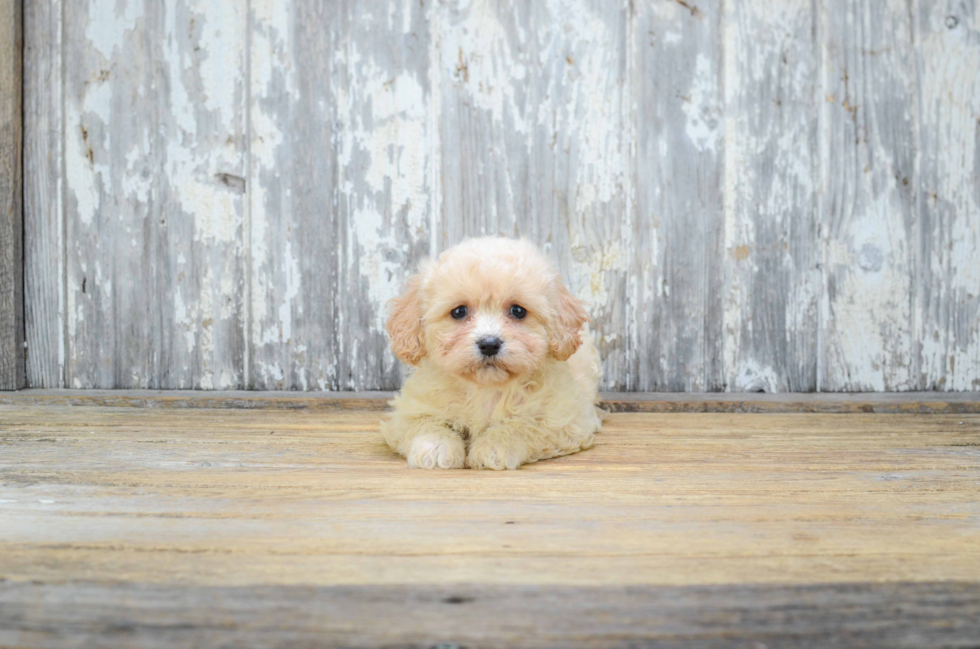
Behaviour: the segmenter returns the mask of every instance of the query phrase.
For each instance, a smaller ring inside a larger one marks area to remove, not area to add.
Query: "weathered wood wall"
[[[530,236],[558,260],[571,287],[588,302],[604,356],[608,390],[980,390],[980,5],[972,0],[444,0],[78,0],[26,0],[26,258],[28,381],[34,386],[188,388],[391,389],[402,376],[384,340],[384,308],[419,259],[474,233]]]
[[[22,116],[22,56],[23,44],[22,21],[22,0],[0,0],[0,390],[13,390],[22,387],[25,381],[25,366],[23,297],[22,156],[23,121]]]

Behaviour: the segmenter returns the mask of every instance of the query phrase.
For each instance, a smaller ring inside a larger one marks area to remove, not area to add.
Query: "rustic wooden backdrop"
[[[23,281],[22,142],[23,127],[22,112],[22,5],[11,0],[0,0],[0,390],[15,390],[24,384],[23,305]]]
[[[604,357],[608,390],[980,390],[980,7],[975,0],[294,0],[25,0],[25,271],[28,382],[33,386],[367,390],[397,387],[401,376],[383,333],[384,308],[417,260],[474,233],[525,235],[544,245],[590,308]]]

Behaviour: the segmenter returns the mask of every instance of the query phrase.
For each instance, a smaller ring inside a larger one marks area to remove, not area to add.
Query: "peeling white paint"
[[[112,147],[111,129],[106,126],[111,123],[112,89],[106,84],[96,84],[88,87],[83,97],[73,99],[67,109],[66,157],[65,166],[69,189],[76,202],[78,217],[84,225],[91,226],[101,206],[102,188],[111,181],[110,168],[106,163],[107,153]]]
[[[280,89],[274,84],[278,78],[285,86],[286,98],[292,100],[298,97],[293,61],[291,20],[288,4],[274,0],[257,0],[250,4],[252,15],[250,74],[252,102],[250,106],[250,141],[251,172],[246,181],[251,214],[248,239],[250,243],[249,257],[252,261],[249,310],[251,314],[249,347],[258,348],[279,343],[291,338],[292,306],[286,296],[276,293],[277,278],[284,269],[268,266],[268,261],[277,257],[269,247],[269,239],[273,233],[269,225],[279,220],[278,210],[288,209],[287,204],[270,205],[265,177],[279,178],[277,154],[284,145],[286,124],[280,123],[278,116],[267,111],[261,99],[272,96],[280,97]],[[255,373],[265,381],[283,381],[282,368],[260,360],[254,364]],[[289,271],[293,280],[291,288],[295,297],[299,280],[295,258],[287,250]],[[273,313],[269,313],[270,302],[277,304]],[[270,326],[273,320],[277,321],[276,326]]]
[[[292,339],[292,308],[299,293],[301,278],[298,260],[292,249],[292,241],[287,238],[284,251],[285,264],[282,270],[285,282],[285,293],[282,297],[278,313],[280,326],[279,341],[289,343]]]
[[[935,4],[926,14],[921,36],[920,71],[923,142],[921,201],[929,218],[924,224],[925,233],[934,243],[925,258],[918,261],[921,267],[928,270],[928,283],[917,294],[917,311],[922,314],[917,337],[921,342],[921,378],[927,386],[950,390],[980,390],[980,211],[980,144],[980,81],[976,72],[980,67],[980,9],[961,3],[956,5]],[[926,303],[927,289],[933,303]]]
[[[200,41],[206,48],[207,57],[201,76],[204,108],[216,114],[220,124],[234,124],[240,117],[237,97],[243,92],[244,80],[239,72],[244,69],[246,56],[244,39],[238,40],[237,35],[244,34],[246,26],[245,4],[223,0],[198,1],[194,3],[194,8],[203,24]]]
[[[613,31],[613,27],[585,3],[549,0],[548,5],[549,14],[561,23],[561,37],[552,41],[558,49],[549,53],[561,67],[563,58],[568,79],[553,75],[549,80],[548,94],[554,97],[564,97],[565,103],[557,106],[564,114],[560,119],[563,128],[574,130],[577,141],[578,162],[575,167],[579,191],[576,196],[575,211],[581,218],[589,218],[596,203],[607,204],[621,197],[627,179],[625,134],[620,115],[624,85],[618,71],[623,66],[620,34]],[[560,86],[573,80],[574,92],[567,92]]]
[[[713,352],[702,344],[688,360],[640,347],[661,305],[701,322],[715,294],[695,296],[678,272],[674,214],[636,214],[652,231],[636,232],[635,204],[637,141],[655,113],[701,156],[690,186],[671,182],[674,138],[646,142],[642,154],[663,160],[665,182],[647,189],[647,202],[682,192],[721,172],[724,216],[718,260],[699,260],[721,266],[721,363],[728,390],[784,390],[790,370],[771,350],[779,345],[802,357],[798,336],[833,317],[835,332],[823,331],[824,388],[906,389],[923,381],[947,389],[980,389],[980,200],[976,138],[980,91],[977,17],[970,7],[937,5],[913,12],[896,0],[886,10],[921,22],[915,60],[886,64],[892,72],[905,65],[916,74],[892,80],[875,72],[876,84],[913,84],[922,97],[905,116],[922,141],[919,178],[907,189],[894,174],[905,162],[874,142],[875,129],[897,130],[871,112],[841,155],[833,128],[810,123],[846,113],[840,94],[809,106],[843,71],[828,37],[855,38],[848,30],[813,29],[812,3],[803,0],[702,3],[698,14],[672,1],[641,7],[657,24],[658,52],[691,52],[689,82],[651,98],[670,108],[659,113],[637,101],[637,58],[652,42],[627,5],[565,0],[513,5],[467,0],[451,3],[369,0],[358,13],[324,16],[333,59],[316,69],[299,46],[307,30],[288,1],[252,0],[250,20],[243,4],[221,0],[184,0],[143,19],[150,5],[129,0],[92,0],[70,12],[81,17],[65,46],[69,57],[64,114],[64,187],[71,235],[64,306],[70,384],[83,388],[118,376],[137,384],[153,380],[143,359],[159,352],[159,342],[131,339],[108,318],[114,305],[137,306],[168,298],[162,335],[173,341],[171,375],[211,390],[240,383],[240,358],[228,359],[228,342],[246,329],[246,356],[257,354],[251,376],[260,384],[290,388],[370,387],[395,365],[383,348],[384,304],[399,291],[420,246],[435,253],[462,220],[457,203],[468,209],[466,232],[528,231],[559,259],[572,287],[586,299],[615,382],[638,354],[654,354],[662,370]],[[324,250],[323,274],[341,285],[333,322],[312,323],[306,239],[309,183],[339,182],[322,206],[325,222],[340,224]],[[329,118],[330,141],[310,141],[336,178],[318,178],[297,138],[300,114]],[[819,188],[840,213],[822,211],[812,266],[800,248]],[[149,295],[167,281],[127,276],[143,254],[154,269],[171,268],[175,280],[165,296]],[[902,221],[912,194],[919,203],[911,215],[934,243],[922,260]],[[688,48],[692,35],[714,34],[712,9],[723,9],[721,45]],[[899,54],[913,30],[882,24],[896,52],[875,52],[877,62]],[[105,366],[103,349],[133,347],[132,367]],[[896,97],[871,83],[858,103],[869,110]],[[847,155],[859,161],[842,190],[830,178]],[[324,90],[313,101],[300,95],[314,69]],[[688,336],[691,332],[667,320],[654,335]],[[864,51],[847,60],[876,69]],[[821,145],[819,175],[809,149]],[[708,245],[715,233],[694,231]]]
[[[277,269],[266,264],[273,257],[269,248],[270,224],[276,216],[267,212],[277,206],[270,206],[264,176],[277,173],[277,151],[284,145],[286,124],[281,124],[274,114],[267,113],[260,99],[279,93],[273,84],[275,74],[284,75],[288,97],[298,96],[292,71],[290,18],[287,3],[270,0],[256,0],[250,4],[252,12],[251,51],[249,74],[251,96],[249,153],[251,161],[251,172],[247,180],[248,197],[250,210],[248,258],[252,260],[249,291],[250,337],[245,343],[253,350],[282,341],[280,326],[270,326],[269,302],[279,302],[274,314],[281,321],[284,309],[291,316],[290,305],[275,290]],[[253,374],[259,377],[259,385],[265,385],[270,381],[282,381],[282,368],[271,369],[270,363],[256,359],[252,365]]]
[[[811,121],[806,106],[812,101],[816,59],[806,40],[812,32],[811,3],[795,0],[788,2],[726,2],[723,25],[725,96],[724,137],[724,244],[726,269],[722,324],[724,366],[729,390],[760,389],[771,391],[815,388],[816,372],[815,353],[793,343],[789,324],[800,317],[799,312],[814,315],[819,306],[816,284],[808,279],[813,271],[793,255],[792,242],[786,238],[792,221],[796,230],[804,231],[813,215],[815,192],[809,138]],[[761,272],[760,260],[778,258],[793,289],[789,295],[778,294],[770,288],[775,279]],[[756,330],[755,319],[773,321],[766,309],[781,312],[786,342],[780,347]],[[791,356],[787,358],[773,358],[780,348]],[[768,176],[760,178],[757,170],[765,170]]]
[[[107,59],[111,59],[117,51],[122,51],[126,39],[131,32],[140,28],[139,22],[143,15],[143,4],[135,0],[120,0],[116,2],[90,2],[89,6],[92,11],[86,28],[85,35],[92,48]]]
[[[493,3],[474,0],[461,2],[456,9],[464,19],[457,24],[445,26],[441,34],[441,65],[445,75],[453,79],[475,106],[488,112],[492,120],[500,127],[522,134],[527,134],[529,128],[517,96],[515,80],[526,74],[525,65],[520,52],[514,51],[511,46],[512,39],[521,37],[500,23]]]
[[[744,392],[759,392],[776,393],[780,391],[780,378],[774,367],[762,365],[751,359],[747,359],[740,363],[732,386],[730,386],[731,391]]]
[[[720,108],[715,104],[715,99],[718,95],[716,70],[713,64],[704,53],[699,53],[696,60],[695,70],[688,96],[683,98],[682,108],[687,118],[686,132],[688,137],[698,150],[707,150],[715,154],[722,135],[721,129],[723,125]]]

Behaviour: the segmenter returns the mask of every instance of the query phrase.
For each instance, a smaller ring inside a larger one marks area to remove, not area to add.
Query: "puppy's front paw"
[[[515,470],[528,460],[528,449],[522,441],[498,434],[490,433],[484,433],[471,441],[467,458],[467,466],[474,469]]]
[[[434,469],[456,469],[464,467],[466,454],[464,444],[461,438],[453,434],[429,433],[422,433],[413,438],[407,457],[409,468]]]

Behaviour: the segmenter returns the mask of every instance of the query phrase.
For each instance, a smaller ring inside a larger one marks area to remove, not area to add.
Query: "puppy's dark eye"
[[[523,307],[519,305],[512,305],[510,309],[510,315],[514,318],[520,320],[525,318],[527,314],[527,310]]]
[[[451,311],[451,316],[455,319],[459,320],[465,318],[467,314],[467,307],[462,305],[455,308]]]

